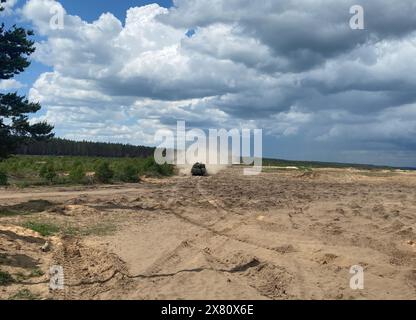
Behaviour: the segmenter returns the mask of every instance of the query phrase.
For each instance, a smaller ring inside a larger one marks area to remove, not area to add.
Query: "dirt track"
[[[123,194],[137,191],[137,186],[133,187],[119,186],[109,186],[98,189],[86,188],[80,188],[78,191],[72,190],[69,188],[61,188],[62,190],[53,192],[49,191],[33,190],[28,191],[16,192],[16,190],[5,190],[0,193],[0,200],[6,201],[7,200],[11,201],[20,200],[42,199],[67,198],[71,198],[79,196],[90,195],[94,196],[101,195],[105,196],[108,195],[112,195]]]
[[[37,219],[88,226],[101,221],[114,224],[117,231],[103,235],[70,236],[52,238],[53,250],[48,253],[41,253],[38,246],[46,239],[22,229],[10,229],[29,217],[0,217],[0,267],[14,273],[36,266],[46,271],[51,264],[63,265],[65,273],[65,291],[48,292],[46,276],[30,280],[31,284],[15,284],[0,288],[0,298],[6,298],[20,288],[27,287],[44,297],[59,299],[368,299],[416,299],[416,173],[374,172],[347,170],[317,170],[305,173],[294,170],[277,170],[256,176],[243,176],[240,168],[230,168],[214,176],[204,178],[178,177],[161,180],[148,180],[141,184],[91,190],[35,190],[18,193],[0,191],[0,206],[15,204],[32,199],[52,200],[53,208],[37,215]],[[365,268],[365,289],[356,291],[349,289],[350,267],[358,264]]]

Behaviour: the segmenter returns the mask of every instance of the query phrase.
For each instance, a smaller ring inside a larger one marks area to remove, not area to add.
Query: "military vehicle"
[[[193,176],[206,176],[207,174],[207,170],[205,164],[199,163],[195,163],[192,168],[191,172]]]

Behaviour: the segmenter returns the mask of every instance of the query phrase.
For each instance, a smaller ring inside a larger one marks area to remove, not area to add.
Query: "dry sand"
[[[304,172],[296,170],[271,170],[258,176],[244,176],[241,168],[229,168],[212,177],[175,177],[160,180],[149,179],[140,184],[97,188],[30,189],[25,191],[0,190],[0,206],[5,207],[36,199],[48,200],[53,203],[47,211],[29,216],[0,217],[0,269],[13,274],[27,274],[36,267],[47,273],[50,265],[62,265],[65,273],[65,289],[61,291],[48,291],[48,276],[29,277],[22,282],[0,287],[0,298],[6,299],[22,289],[27,289],[42,298],[63,299],[416,299],[416,173],[325,169]],[[84,230],[92,228],[92,232],[73,236],[61,236],[50,239],[52,250],[44,253],[38,248],[48,239],[26,229],[13,227],[31,219],[51,222]],[[350,268],[354,265],[361,265],[365,271],[365,289],[355,291],[350,289]],[[115,227],[108,232],[95,232],[91,226],[101,225]]]

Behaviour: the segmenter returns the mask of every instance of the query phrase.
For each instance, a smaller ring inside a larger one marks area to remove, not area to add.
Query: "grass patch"
[[[44,273],[41,269],[37,268],[33,269],[32,269],[29,274],[18,273],[15,275],[16,281],[16,282],[20,282],[28,280],[32,278],[38,278],[44,275]]]
[[[95,224],[83,226],[71,224],[72,223],[59,224],[61,223],[56,224],[50,223],[43,221],[26,221],[21,226],[39,233],[40,234],[45,237],[54,235],[58,233],[62,235],[71,236],[105,236],[113,234],[117,229],[116,225],[112,223],[108,222],[100,222]],[[35,276],[37,272],[33,271],[31,276]]]
[[[43,276],[45,274],[41,269],[37,268],[36,269],[32,269],[30,273],[30,278],[34,278]]]
[[[65,236],[76,236],[80,237],[89,236],[106,236],[114,234],[118,230],[115,224],[107,222],[102,222],[95,224],[84,226],[74,225],[70,223],[60,224],[59,225],[47,223],[30,221],[23,224],[24,227],[35,231],[39,233],[43,236],[50,236],[59,233]]]
[[[103,236],[109,235],[115,232],[116,230],[116,226],[111,224],[101,223],[100,223],[93,226],[89,227],[81,232],[81,235],[88,236],[88,235]]]
[[[15,294],[9,297],[8,300],[39,300],[40,298],[40,296],[32,293],[30,290],[26,289],[21,289]]]
[[[0,272],[0,286],[6,286],[10,284],[15,282],[15,281],[11,274],[7,272],[1,271]]]
[[[86,227],[78,227],[68,226],[62,229],[63,234],[71,236],[105,236],[113,234],[117,229],[115,225],[114,224],[106,223],[99,223],[94,225]]]
[[[25,223],[24,222],[23,227],[30,229],[36,232],[37,232],[43,236],[50,236],[55,234],[59,232],[60,228],[56,225],[48,223],[43,223],[37,222],[29,221]]]

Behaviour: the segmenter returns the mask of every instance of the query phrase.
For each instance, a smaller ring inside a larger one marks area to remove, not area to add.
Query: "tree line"
[[[143,146],[136,146],[127,144],[115,143],[108,143],[84,141],[74,141],[66,139],[54,138],[47,141],[34,141],[30,143],[20,145],[16,150],[14,154],[24,155],[57,156],[79,156],[102,157],[137,157],[146,158],[152,156],[154,153],[154,148]]]

